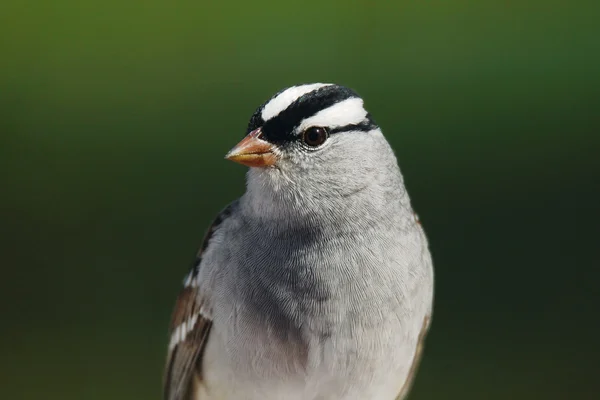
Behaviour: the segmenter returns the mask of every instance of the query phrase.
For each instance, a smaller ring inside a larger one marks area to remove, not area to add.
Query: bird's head
[[[281,196],[314,201],[318,199],[347,198],[374,185],[397,186],[397,181],[400,176],[394,154],[379,128],[363,105],[363,100],[352,90],[339,85],[316,83],[290,87],[279,92],[256,110],[249,123],[246,137],[227,154],[226,158],[251,167],[248,176],[248,190],[269,191]]]

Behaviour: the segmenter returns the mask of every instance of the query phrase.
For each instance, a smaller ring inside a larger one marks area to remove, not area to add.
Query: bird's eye
[[[320,127],[310,127],[304,131],[303,135],[303,139],[304,143],[311,147],[316,147],[323,144],[327,140],[328,136],[328,132],[326,128]]]

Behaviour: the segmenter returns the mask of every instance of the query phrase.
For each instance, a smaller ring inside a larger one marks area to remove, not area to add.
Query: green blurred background
[[[424,360],[411,399],[598,399],[598,321],[600,165],[600,6],[597,1],[340,1],[269,2],[121,0],[87,1],[78,0],[32,1],[3,0],[0,9],[0,240],[2,275],[0,282],[0,399],[159,399],[169,317],[176,294],[209,222],[224,205],[244,191],[244,169],[222,158],[242,136],[253,109],[279,89],[297,83],[320,81],[342,83],[357,90],[395,148],[414,204],[430,237],[437,273],[436,309]]]

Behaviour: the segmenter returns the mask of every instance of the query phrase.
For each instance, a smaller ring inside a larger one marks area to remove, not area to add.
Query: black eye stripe
[[[368,132],[378,127],[376,123],[371,119],[369,114],[366,119],[361,122],[357,124],[351,124],[343,126],[335,127],[330,129],[330,134],[335,134],[344,132],[353,131]]]

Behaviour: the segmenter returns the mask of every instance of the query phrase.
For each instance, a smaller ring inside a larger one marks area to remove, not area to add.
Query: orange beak
[[[265,167],[274,165],[277,160],[277,158],[273,151],[275,146],[260,138],[262,133],[260,127],[250,133],[225,156],[226,159],[251,167]]]

